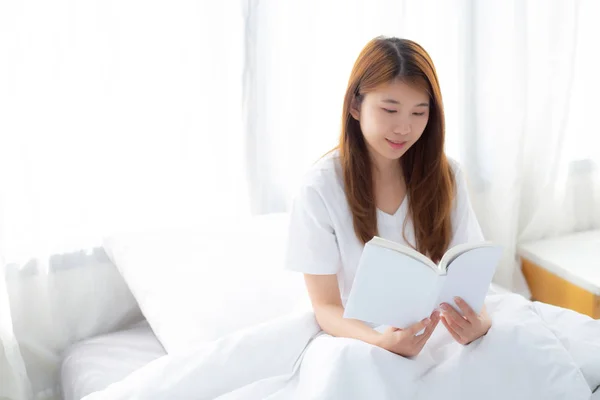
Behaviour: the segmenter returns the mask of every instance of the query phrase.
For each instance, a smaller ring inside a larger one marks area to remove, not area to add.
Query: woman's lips
[[[395,141],[390,140],[386,138],[386,140],[391,147],[395,150],[397,150],[401,149],[405,146],[407,142],[405,141],[401,142]]]

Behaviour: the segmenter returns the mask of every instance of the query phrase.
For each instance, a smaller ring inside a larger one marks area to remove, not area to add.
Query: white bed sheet
[[[483,339],[465,347],[456,343],[442,326],[438,328],[422,353],[416,359],[406,359],[356,340],[330,337],[321,333],[312,313],[293,315],[242,331],[187,351],[162,357],[137,370],[121,381],[104,390],[87,396],[84,400],[181,399],[213,400],[304,399],[372,399],[409,398],[436,399],[443,398],[517,400],[589,400],[598,398],[590,392],[600,384],[600,322],[574,312],[539,303],[532,303],[518,295],[500,294],[487,297],[486,306],[494,321],[493,327]]]
[[[136,370],[146,365],[152,361],[166,354],[164,349],[154,334],[147,322],[143,321],[126,330],[112,333],[88,339],[71,346],[66,352],[61,365],[61,380],[63,400],[78,400],[93,392],[105,389],[111,384],[120,381]]]

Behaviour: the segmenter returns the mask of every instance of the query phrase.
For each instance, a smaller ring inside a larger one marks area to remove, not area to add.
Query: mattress
[[[120,381],[131,373],[152,361],[166,354],[165,351],[147,323],[144,321],[125,330],[88,339],[73,345],[65,353],[61,367],[61,383],[64,400],[78,400],[93,392],[101,390],[116,382]]]

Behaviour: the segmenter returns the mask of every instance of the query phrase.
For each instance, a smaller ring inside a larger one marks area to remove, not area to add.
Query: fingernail
[[[423,322],[425,326],[429,325],[431,321],[430,320],[429,318],[426,318]]]
[[[439,317],[440,313],[437,309],[436,311],[434,311],[432,316],[434,317],[432,318],[436,318]]]
[[[462,303],[463,300],[459,297],[454,297],[455,302],[460,303]]]
[[[444,303],[445,304],[441,304],[441,308],[444,310],[449,310],[449,306],[448,305]]]

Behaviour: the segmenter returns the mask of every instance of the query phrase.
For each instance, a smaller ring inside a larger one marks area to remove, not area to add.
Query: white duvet
[[[154,361],[104,390],[87,396],[84,400],[187,399],[249,400],[254,399],[325,399],[330,400],[377,399],[546,399],[589,399],[600,382],[600,322],[574,312],[538,303],[533,303],[515,294],[488,295],[486,303],[493,320],[493,326],[486,336],[467,346],[458,345],[440,324],[419,356],[407,359],[357,340],[332,337],[320,331],[312,313],[292,315],[241,331],[191,350],[170,354]]]

